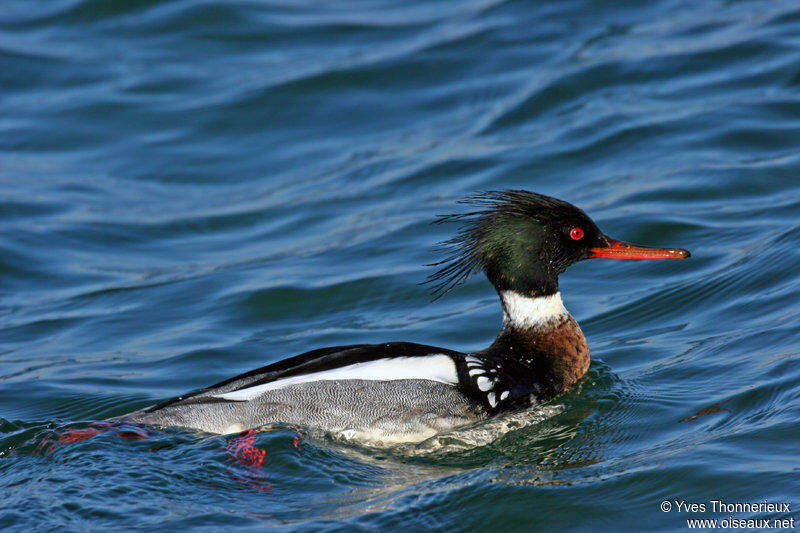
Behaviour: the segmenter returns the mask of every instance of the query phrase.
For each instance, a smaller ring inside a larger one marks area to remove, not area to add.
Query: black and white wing
[[[460,380],[465,374],[464,354],[446,349],[412,343],[397,342],[391,343],[342,346],[319,349],[295,356],[231,378],[211,386],[176,397],[146,409],[148,414],[173,405],[225,402],[245,402],[257,398],[265,392],[293,385],[318,381],[357,380],[369,380],[386,381],[420,379],[429,380],[460,387]]]
[[[494,357],[481,353],[465,355],[463,359],[464,369],[461,378],[461,387],[464,391],[465,395],[481,405],[491,414],[527,407],[542,393],[546,385],[541,378],[530,365],[521,362],[511,357]]]

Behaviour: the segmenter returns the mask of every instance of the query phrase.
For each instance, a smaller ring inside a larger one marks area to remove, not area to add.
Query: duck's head
[[[643,247],[621,242],[604,235],[588,215],[572,204],[555,198],[523,190],[490,191],[469,198],[463,202],[479,206],[481,210],[464,214],[441,216],[439,222],[455,220],[466,222],[456,237],[444,243],[453,252],[448,258],[437,264],[441,268],[428,279],[435,284],[435,292],[441,295],[482,269],[499,292],[510,291],[528,297],[545,296],[558,293],[558,277],[567,267],[581,260],[593,258],[632,259],[677,259],[689,257],[690,253],[684,249]]]

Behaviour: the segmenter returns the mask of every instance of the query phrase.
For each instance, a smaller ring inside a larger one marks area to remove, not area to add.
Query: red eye
[[[582,239],[584,235],[584,231],[580,228],[578,227],[574,227],[570,232],[570,237],[574,240],[578,240]]]

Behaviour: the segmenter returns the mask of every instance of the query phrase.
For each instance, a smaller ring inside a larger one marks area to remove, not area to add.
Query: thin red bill
[[[684,249],[678,248],[659,248],[634,245],[613,239],[605,235],[608,246],[595,248],[591,249],[592,254],[589,258],[631,259],[636,259],[640,260],[649,259],[682,259],[690,257],[690,252]]]

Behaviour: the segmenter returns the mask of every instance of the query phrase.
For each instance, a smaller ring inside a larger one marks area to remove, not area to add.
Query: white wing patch
[[[464,358],[467,365],[469,376],[475,380],[475,384],[481,392],[486,392],[489,405],[493,408],[498,405],[497,395],[493,390],[497,382],[497,369],[501,367],[499,363],[496,368],[485,368],[485,362],[473,356],[468,356]],[[504,400],[508,395],[507,390],[500,395],[500,401]]]
[[[490,379],[486,377],[482,376],[477,378],[476,383],[479,389],[485,392],[490,390],[493,388],[494,382]]]
[[[494,368],[491,367],[479,366],[492,363],[482,361],[472,356],[465,357],[467,363],[469,376],[473,379],[475,384],[480,391],[486,393],[486,399],[491,408],[495,408],[499,403],[505,401],[511,393],[507,390],[503,390],[504,386],[500,383],[500,377],[497,370],[503,366],[498,362]]]
[[[231,392],[212,395],[216,397],[234,401],[248,401],[256,398],[266,391],[275,390],[298,384],[319,381],[354,380],[356,379],[382,381],[420,379],[429,380],[454,385],[458,383],[457,373],[455,363],[449,356],[442,354],[432,354],[427,356],[415,357],[396,357],[354,364],[329,370],[290,377],[254,386]]]
[[[465,361],[467,364],[468,368],[478,368],[482,366],[483,362],[479,359],[473,356],[467,356],[465,357]]]
[[[494,392],[489,392],[487,396],[488,401],[491,407],[496,407],[497,405],[496,397]]]

